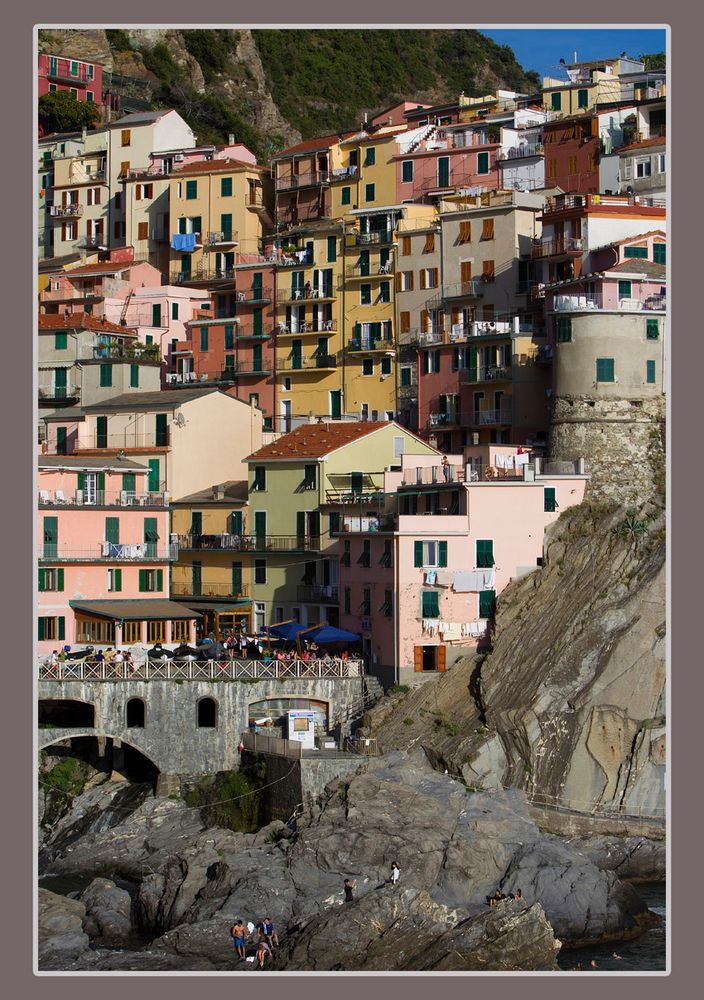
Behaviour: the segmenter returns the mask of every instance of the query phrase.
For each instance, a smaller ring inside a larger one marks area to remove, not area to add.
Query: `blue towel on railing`
[[[195,248],[196,240],[196,233],[187,233],[185,234],[173,234],[171,241],[171,248],[178,251],[193,252]]]

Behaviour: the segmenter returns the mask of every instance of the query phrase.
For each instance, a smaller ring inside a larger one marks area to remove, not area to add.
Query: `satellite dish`
[[[185,418],[182,413],[178,412],[175,417],[175,422],[178,427],[184,427],[186,422]]]

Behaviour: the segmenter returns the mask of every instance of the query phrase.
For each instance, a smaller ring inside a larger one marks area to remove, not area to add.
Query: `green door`
[[[266,534],[266,511],[255,511],[254,516],[254,530],[257,547],[263,548],[265,546]]]
[[[228,242],[232,240],[232,214],[221,214],[221,228],[224,241]]]
[[[161,327],[161,303],[153,303],[152,306],[152,327]]]
[[[191,267],[191,255],[186,253],[181,254],[180,261],[180,271],[183,276],[187,276],[190,275]]]
[[[370,254],[369,250],[360,250],[359,267],[360,276],[368,276],[370,272]]]
[[[146,548],[146,556],[150,558],[155,558],[157,553],[157,543],[158,539],[157,518],[144,518],[144,541]]]
[[[557,508],[556,495],[556,491],[554,487],[544,487],[544,512],[555,512]]]
[[[330,399],[331,417],[338,420],[341,416],[341,390],[335,390],[330,392]]]
[[[133,496],[136,492],[136,478],[135,474],[126,473],[128,474],[122,474],[122,491],[123,491]]]
[[[65,399],[67,395],[67,369],[63,368],[55,370],[54,376],[55,390],[55,398],[60,399]]]
[[[202,564],[199,562],[192,562],[192,590],[193,596],[202,596]]]
[[[469,363],[468,367],[469,373],[468,377],[470,382],[476,382],[478,375],[478,359],[477,348],[470,346],[469,351]]]
[[[119,518],[113,517],[107,517],[105,520],[105,541],[111,544],[118,545],[119,543]]]
[[[364,474],[361,472],[350,472],[351,482],[351,490],[353,494],[361,494],[363,491],[363,484]]]
[[[68,450],[67,437],[67,428],[63,426],[58,426],[56,429],[56,452],[60,455],[66,455]]]
[[[493,545],[493,540],[484,540],[478,539],[476,542],[476,566],[479,568],[488,568],[494,566]]]
[[[253,336],[263,336],[263,309],[258,309],[253,311]]]
[[[233,596],[238,596],[242,594],[242,562],[232,562],[232,579],[231,592]]]
[[[148,484],[148,492],[159,492],[160,488],[160,459],[149,459],[148,462],[149,469]]]
[[[243,515],[241,510],[237,510],[232,512],[230,516],[230,532],[235,535],[240,536],[243,532]]]
[[[296,339],[292,341],[291,354],[291,365],[292,369],[302,369],[302,340]]]
[[[194,537],[198,537],[202,535],[202,512],[198,511],[193,511],[191,517],[191,535]]]
[[[263,296],[263,275],[260,271],[253,275],[252,290],[252,298],[256,300],[261,300]]]
[[[98,416],[96,422],[96,448],[107,448],[108,443],[107,424],[107,416]]]
[[[479,597],[479,615],[480,619],[493,617],[495,612],[496,598],[496,594],[494,590],[485,590],[480,592]]]
[[[305,526],[306,516],[304,511],[299,511],[297,513],[296,528],[297,546],[300,550],[305,548]]]
[[[262,353],[263,349],[262,344],[256,342],[253,346],[253,372],[261,372],[263,369]]]
[[[438,187],[449,187],[450,167],[449,157],[438,157]]]
[[[156,414],[156,446],[166,446],[168,443],[168,439],[167,414]]]
[[[318,549],[320,542],[320,515],[318,511],[309,512],[308,519],[308,525],[309,543],[308,547],[312,549]]]
[[[43,558],[56,558],[58,551],[58,521],[56,517],[43,517]]]

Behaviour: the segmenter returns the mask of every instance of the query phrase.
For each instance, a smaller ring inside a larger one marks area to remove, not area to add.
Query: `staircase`
[[[119,325],[124,326],[126,325],[126,317],[129,304],[134,293],[131,288],[124,301],[123,307],[121,313],[119,321]]]
[[[406,151],[407,154],[414,153],[419,148],[421,144],[433,135],[437,130],[438,126],[434,123],[427,126],[419,136],[411,144]]]
[[[380,700],[384,693],[382,685],[376,677],[365,675],[362,679],[361,689],[356,697],[342,707],[332,716],[329,726],[331,731],[340,726],[340,741],[351,734],[353,726],[360,722],[365,712]]]

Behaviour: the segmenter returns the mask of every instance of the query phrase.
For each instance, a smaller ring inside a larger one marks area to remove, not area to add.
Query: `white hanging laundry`
[[[517,454],[515,457],[515,463],[517,468],[528,464],[530,456],[526,453],[521,454]]]
[[[436,576],[437,585],[443,587],[451,587],[453,583],[455,575],[454,571],[444,570],[438,570]]]
[[[425,572],[425,583],[430,585],[434,585],[436,581],[437,573],[435,570],[430,570]]]

